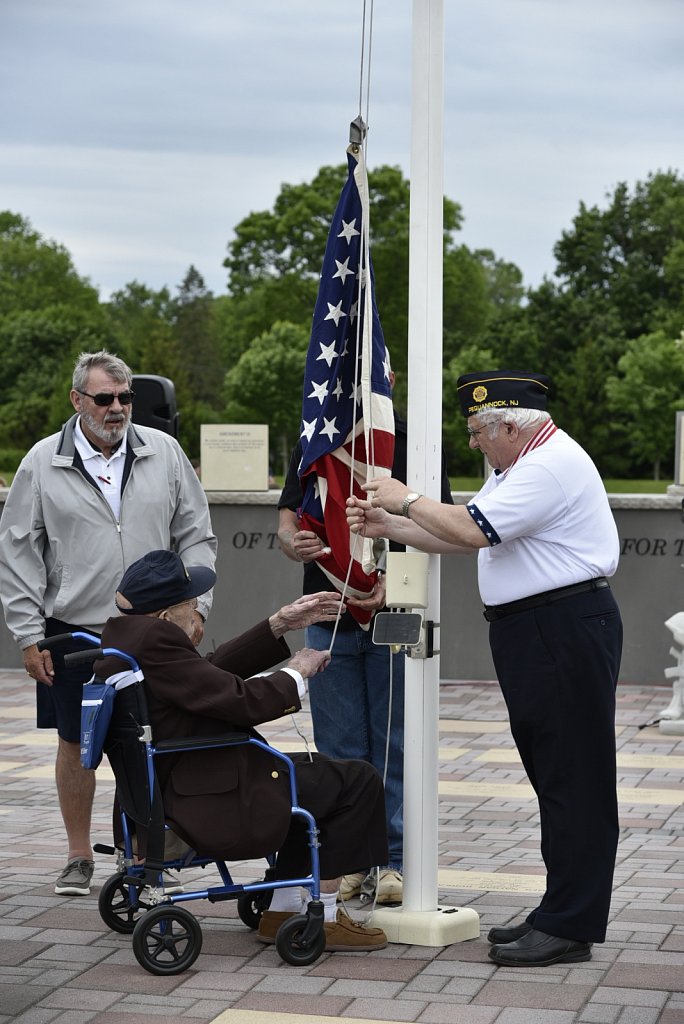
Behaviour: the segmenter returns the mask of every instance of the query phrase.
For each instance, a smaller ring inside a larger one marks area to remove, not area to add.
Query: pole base
[[[664,734],[673,735],[684,735],[684,718],[681,718],[673,720],[661,720],[659,724],[659,731]]]
[[[444,946],[479,937],[480,933],[479,915],[470,908],[439,907],[433,911],[412,911],[399,907],[376,907],[372,916],[372,924],[384,930],[390,942],[429,946]]]

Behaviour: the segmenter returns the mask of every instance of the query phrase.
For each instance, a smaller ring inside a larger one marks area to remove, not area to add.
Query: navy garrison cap
[[[504,370],[497,370],[465,374],[457,379],[457,390],[462,413],[466,418],[488,409],[507,408],[518,408],[546,410],[548,389],[550,385],[550,379],[545,375],[528,371]]]
[[[117,608],[126,614],[144,614],[161,610],[194,598],[210,590],[216,582],[216,575],[212,568],[204,566],[185,567],[181,559],[176,553],[166,550],[154,550],[132,563],[125,572],[117,588]],[[124,607],[121,596],[131,607]]]

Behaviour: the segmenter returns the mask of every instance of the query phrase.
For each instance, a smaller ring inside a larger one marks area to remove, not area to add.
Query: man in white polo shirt
[[[348,499],[351,529],[373,536],[385,536],[425,551],[468,554],[477,551],[479,587],[490,629],[490,646],[518,751],[539,800],[542,854],[547,870],[547,887],[539,906],[518,926],[492,928],[490,958],[500,966],[535,967],[590,960],[592,943],[605,940],[618,836],[614,722],[616,689],[622,646],[622,622],[607,578],[617,569],[619,548],[617,531],[601,478],[586,451],[554,424],[545,408],[550,381],[542,374],[505,370],[466,374],[458,379],[458,396],[473,448],[481,449],[493,471],[482,488],[467,506],[447,506],[412,492],[398,480],[372,480],[367,486],[369,502]]]

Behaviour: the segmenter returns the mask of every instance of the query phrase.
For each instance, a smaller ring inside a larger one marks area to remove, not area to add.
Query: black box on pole
[[[170,379],[155,375],[133,375],[132,388],[135,394],[132,410],[132,421],[141,425],[154,427],[178,438],[179,414],[177,410],[175,387]]]

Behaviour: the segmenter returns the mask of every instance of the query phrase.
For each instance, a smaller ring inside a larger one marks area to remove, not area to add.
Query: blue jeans
[[[390,867],[402,872],[403,852],[403,758],[404,724],[404,653],[391,655],[389,646],[372,644],[371,631],[357,629],[337,632],[330,666],[309,680],[309,692],[315,744],[318,750],[332,757],[361,759],[371,763],[384,780]],[[306,646],[319,650],[328,650],[333,631],[314,624],[306,629]],[[392,666],[391,704],[390,710],[390,658]],[[388,723],[389,727],[389,745],[387,749]]]

